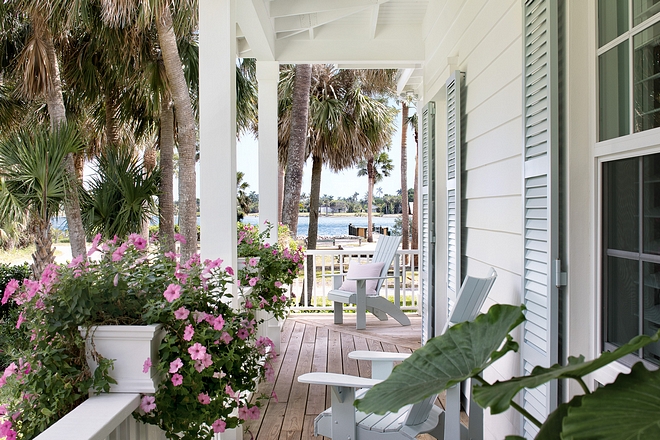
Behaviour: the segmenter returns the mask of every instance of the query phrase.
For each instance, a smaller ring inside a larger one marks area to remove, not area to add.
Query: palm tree
[[[374,184],[380,182],[384,177],[388,177],[393,169],[392,161],[386,152],[382,152],[358,163],[358,176],[368,176],[367,211],[368,215],[367,238],[367,242],[373,242],[373,222],[372,220]]]
[[[250,199],[246,191],[249,187],[249,183],[243,180],[245,174],[238,170],[236,180],[237,178],[237,205],[238,207],[237,220],[240,221],[250,212]]]
[[[295,68],[295,77],[292,90],[291,109],[291,124],[286,163],[283,200],[282,205],[282,223],[288,226],[295,239],[298,221],[298,209],[302,184],[303,168],[306,156],[305,152],[307,141],[308,119],[312,66],[308,64],[298,64]]]
[[[401,102],[402,110],[401,141],[401,193],[402,215],[402,249],[409,249],[409,213],[407,191],[407,141],[408,115],[408,104],[405,100]]]
[[[77,131],[64,123],[57,130],[49,132],[45,127],[30,127],[21,129],[9,136],[0,140],[0,176],[2,183],[0,190],[0,214],[2,218],[20,221],[27,215],[35,233],[36,250],[33,256],[33,274],[38,280],[46,266],[54,261],[54,257],[50,232],[50,221],[58,212],[66,197],[66,186],[77,185],[77,181],[70,182],[67,171],[63,166],[67,156],[80,152],[83,146]]]
[[[411,249],[418,249],[418,217],[419,213],[418,196],[418,116],[416,112],[407,118],[407,123],[412,130],[413,130],[415,143],[415,166],[413,198],[412,229],[412,238]]]

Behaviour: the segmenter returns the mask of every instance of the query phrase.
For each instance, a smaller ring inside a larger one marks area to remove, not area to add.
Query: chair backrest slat
[[[381,235],[377,242],[371,262],[376,263],[381,262],[385,263],[380,275],[382,277],[386,276],[398,249],[402,236],[393,236]],[[378,281],[375,291],[378,293],[384,281],[382,279]]]

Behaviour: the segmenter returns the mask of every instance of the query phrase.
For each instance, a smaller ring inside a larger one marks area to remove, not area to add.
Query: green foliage
[[[89,190],[82,192],[81,210],[86,231],[91,234],[101,233],[103,237],[108,239],[116,236],[124,238],[133,233],[140,232],[144,221],[148,219],[156,213],[155,197],[158,193],[159,174],[157,170],[151,174],[147,174],[141,161],[135,158],[131,152],[126,149],[110,149],[98,158],[98,175],[91,179]]]
[[[256,226],[238,223],[238,256],[246,258],[246,265],[238,271],[239,284],[242,288],[242,294],[248,307],[266,308],[278,319],[285,318],[294,298],[286,298],[286,286],[291,284],[303,271],[304,252],[292,239],[286,226],[278,226],[278,243],[271,245],[266,241],[270,236],[272,225],[268,224],[268,228],[260,233]]]
[[[112,361],[101,358],[98,368],[92,376],[86,362],[84,344],[79,329],[99,324],[162,324],[167,332],[159,348],[159,360],[153,359],[154,366],[163,380],[154,396],[143,396],[140,408],[135,414],[141,421],[160,426],[169,438],[212,438],[213,434],[238,425],[259,415],[259,402],[247,402],[246,396],[255,390],[260,379],[272,376],[271,360],[275,355],[272,342],[266,338],[257,338],[255,309],[243,307],[233,308],[229,285],[234,282],[232,268],[221,268],[221,260],[200,262],[199,255],[194,255],[188,262],[179,263],[175,254],[151,254],[144,239],[133,233],[125,244],[113,240],[100,244],[101,236],[97,233],[89,253],[97,254],[89,261],[80,256],[66,266],[48,265],[40,281],[10,282],[5,296],[21,307],[18,324],[32,339],[29,349],[19,353],[0,378],[6,413],[14,417],[10,430],[25,439],[32,438],[83,401],[91,389],[97,392],[107,391],[113,380],[108,373]],[[152,360],[145,358],[146,369]],[[263,309],[271,311],[267,303]],[[238,409],[238,416],[230,414]]]
[[[478,316],[475,321],[457,324],[440,336],[432,339],[394,370],[388,379],[372,388],[356,405],[361,411],[382,413],[397,410],[404,405],[417,402],[470,377],[481,384],[473,386],[472,393],[476,402],[494,414],[500,413],[512,406],[540,428],[536,440],[583,440],[592,439],[621,440],[635,438],[660,438],[660,370],[648,371],[641,362],[633,366],[630,374],[620,374],[614,382],[591,392],[582,379],[587,375],[651,343],[660,341],[660,331],[652,336],[640,335],[613,352],[604,352],[595,360],[585,361],[583,356],[569,357],[567,365],[554,365],[549,368],[535,367],[530,375],[488,385],[480,375],[482,370],[509,351],[517,351],[517,345],[508,333],[524,320],[521,312],[524,308],[496,304],[484,315]],[[556,379],[574,379],[582,386],[586,394],[576,396],[570,401],[559,406],[542,424],[513,400],[522,388],[534,388]],[[507,440],[519,440],[519,436],[508,436]]]

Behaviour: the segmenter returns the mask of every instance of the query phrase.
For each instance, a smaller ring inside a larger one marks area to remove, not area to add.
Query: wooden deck
[[[420,347],[421,331],[421,316],[410,315],[412,326],[403,327],[393,320],[381,322],[368,313],[367,330],[355,330],[355,316],[345,313],[343,325],[333,324],[332,314],[297,314],[289,317],[283,326],[281,352],[275,362],[276,379],[274,383],[263,383],[258,392],[270,395],[273,391],[278,398],[272,397],[266,406],[262,407],[260,419],[247,424],[244,438],[259,440],[300,440],[317,438],[313,436],[313,423],[315,417],[329,406],[330,395],[324,386],[297,383],[296,378],[303,373],[324,371],[371,377],[370,362],[348,359],[348,353],[355,350],[410,352]]]

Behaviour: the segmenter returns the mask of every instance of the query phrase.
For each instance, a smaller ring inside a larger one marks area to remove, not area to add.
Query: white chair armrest
[[[371,361],[381,361],[398,362],[406,360],[411,354],[409,353],[404,353],[382,352],[374,351],[358,350],[356,351],[349,352],[348,357],[351,359]]]
[[[369,388],[383,381],[381,380],[372,379],[342,374],[319,372],[313,373],[305,373],[297,378],[298,382],[303,383],[332,386],[356,388]]]

